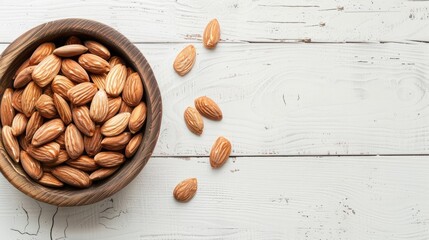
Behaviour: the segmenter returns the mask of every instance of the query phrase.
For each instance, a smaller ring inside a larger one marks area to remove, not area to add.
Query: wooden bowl
[[[124,36],[109,26],[91,20],[79,19],[66,19],[45,23],[32,29],[22,35],[6,48],[0,57],[0,96],[2,96],[5,89],[12,86],[13,82],[12,78],[20,65],[31,56],[32,52],[43,42],[54,41],[73,35],[95,40],[107,46],[111,51],[120,56],[139,73],[142,78],[144,89],[144,97],[147,107],[147,116],[142,143],[137,152],[132,159],[126,161],[116,173],[107,179],[95,183],[90,187],[86,189],[65,188],[61,189],[54,189],[45,187],[32,180],[23,170],[20,163],[16,163],[7,155],[2,142],[0,146],[0,170],[10,183],[27,195],[37,200],[59,206],[76,206],[94,203],[112,195],[120,190],[133,180],[144,167],[151,155],[156,144],[160,129],[162,113],[161,95],[155,78],[150,65],[140,51]]]

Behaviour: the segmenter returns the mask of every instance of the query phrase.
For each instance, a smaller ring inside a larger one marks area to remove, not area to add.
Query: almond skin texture
[[[229,140],[223,137],[219,137],[216,141],[212,147],[210,154],[210,163],[213,169],[214,168],[218,168],[222,166],[228,159],[230,155],[231,151],[231,144]]]
[[[27,151],[32,157],[41,162],[54,162],[58,157],[60,149],[60,145],[58,143],[54,142],[50,142],[50,143],[44,145],[40,147],[36,147],[32,145],[28,145]]]
[[[65,133],[65,147],[67,152],[71,159],[76,159],[82,155],[84,150],[84,144],[82,135],[74,124],[69,124],[71,125],[68,125],[66,130]]]
[[[18,113],[14,118],[12,124],[12,132],[14,136],[18,136],[25,132],[28,121],[27,117],[23,114],[22,113]]]
[[[114,97],[116,97],[120,95],[125,85],[127,74],[126,66],[119,64],[115,66],[114,66],[107,75],[105,85],[105,90],[109,96]]]
[[[108,98],[106,92],[102,89],[100,89],[95,95],[92,100],[90,108],[90,115],[91,119],[95,122],[103,122],[106,117],[108,113]]]
[[[88,51],[88,48],[80,44],[69,44],[71,45],[66,45],[58,48],[53,51],[53,55],[54,54],[60,57],[72,57],[80,55]]]
[[[110,176],[114,173],[120,168],[118,167],[113,167],[111,168],[102,168],[97,170],[92,173],[91,172],[90,178],[92,181],[96,181],[104,179]]]
[[[89,52],[98,56],[106,60],[110,58],[110,53],[108,49],[100,43],[99,43],[95,41],[85,41],[84,45],[87,47]]]
[[[54,93],[56,93],[66,100],[70,100],[68,98],[67,92],[68,94],[68,90],[75,86],[75,85],[72,81],[65,77],[61,75],[57,75],[54,79],[51,85],[51,88]]]
[[[84,136],[84,145],[86,153],[90,156],[94,156],[101,151],[102,147],[101,143],[103,138],[101,132],[101,130],[99,126],[97,126],[94,133],[92,137]]]
[[[30,142],[32,139],[34,134],[43,124],[43,120],[39,112],[34,112],[31,116],[27,123],[26,130],[26,134],[25,136],[26,140]]]
[[[2,138],[3,144],[6,150],[9,155],[15,162],[19,162],[19,156],[20,152],[19,145],[18,141],[14,135],[13,137],[12,128],[9,126],[3,126],[2,133]]]
[[[67,151],[63,149],[62,148],[59,152],[57,159],[56,159],[52,162],[47,162],[43,163],[44,166],[53,167],[57,166],[69,160],[71,158],[68,155]]]
[[[20,156],[21,160],[21,164],[24,170],[31,178],[35,180],[39,180],[42,176],[43,175],[43,171],[40,162],[39,162],[30,156],[27,152],[23,151],[21,151]]]
[[[103,148],[109,150],[114,151],[118,151],[124,149],[128,143],[131,139],[132,136],[130,132],[125,132],[123,133],[113,137],[107,137],[102,140],[101,144]]]
[[[189,45],[183,49],[177,56],[173,64],[173,67],[177,73],[181,76],[183,76],[187,74],[192,68],[195,62],[196,56],[196,51],[194,46],[193,45]]]
[[[33,80],[32,82],[28,83],[23,92],[21,99],[22,109],[24,114],[28,117],[30,117],[34,111],[36,102],[42,94],[42,89],[36,84],[35,84]]]
[[[101,133],[105,136],[110,137],[118,135],[123,132],[128,125],[131,113],[125,112],[124,113],[120,113],[108,120],[102,125],[101,129]]]
[[[55,140],[55,142],[57,142],[60,146],[61,149],[65,149],[65,131],[64,133],[58,136]]]
[[[68,90],[67,94],[70,101],[72,103],[78,106],[83,105],[91,101],[94,96],[97,92],[97,88],[94,84],[89,82],[84,82],[86,83],[81,83],[75,86]]]
[[[22,150],[26,151],[29,145],[30,145],[30,141],[27,140],[25,135],[21,135],[18,139],[19,146],[20,146]]]
[[[38,182],[42,185],[49,187],[57,188],[65,186],[64,185],[64,184],[50,173],[46,172],[44,172],[43,176],[40,178]]]
[[[95,155],[94,159],[97,164],[98,165],[102,167],[107,167],[107,168],[111,167],[115,167],[121,165],[125,160],[125,159],[124,155],[118,152],[101,152],[96,155]]]
[[[119,111],[120,113],[125,112],[133,113],[132,112],[133,108],[129,106],[123,101],[122,100],[121,105]]]
[[[192,107],[189,107],[185,110],[184,115],[184,119],[187,126],[190,131],[197,135],[201,135],[203,131],[204,125],[203,120],[201,115],[196,109]]]
[[[78,61],[81,66],[86,70],[89,72],[96,74],[101,74],[109,72],[110,68],[110,66],[108,62],[102,58],[94,54],[83,54],[79,57]]]
[[[105,74],[90,74],[90,77],[91,79],[97,87],[99,89],[105,89],[105,84],[107,75]]]
[[[82,106],[80,107],[74,107],[72,110],[72,114],[74,123],[79,130],[83,134],[87,136],[93,136],[93,135],[95,131],[95,125],[93,121],[92,121],[90,117],[88,108],[86,106]]]
[[[82,45],[82,41],[77,37],[75,36],[71,36],[66,40],[65,45],[69,45],[76,44]]]
[[[49,42],[41,44],[36,50],[35,50],[30,58],[29,63],[29,65],[36,65],[40,63],[44,59],[48,56],[51,55],[55,48],[55,44],[50,42]]]
[[[198,186],[197,179],[195,178],[189,178],[179,183],[175,188],[173,192],[173,195],[176,200],[180,202],[187,202],[193,198],[197,191]]]
[[[121,58],[118,56],[112,56],[109,60],[109,64],[112,69],[115,65],[116,65],[120,64],[125,65],[125,63],[122,58]]]
[[[121,97],[116,97],[118,98],[110,98],[108,102],[108,113],[104,121],[108,120],[115,116],[116,114],[120,109],[121,104],[122,102]]]
[[[0,112],[0,117],[2,125],[3,126],[11,126],[15,115],[15,110],[12,105],[12,100],[13,90],[10,88],[8,88],[4,91],[3,96],[1,101]]]
[[[43,61],[38,64],[35,68],[32,73],[32,78],[35,83],[40,87],[44,87],[51,83],[55,76],[58,74],[61,67],[61,59],[55,55],[52,54],[43,59]]]
[[[61,119],[64,123],[66,125],[70,124],[72,120],[72,113],[70,108],[66,100],[62,98],[59,94],[54,93],[53,101],[59,115]]]
[[[23,112],[22,107],[22,96],[24,89],[19,89],[21,90],[15,90],[12,95],[12,105],[15,110],[22,113]]]
[[[16,72],[13,78],[14,80],[20,72],[31,65],[29,64],[30,60],[30,59],[28,59],[22,63]]]
[[[89,78],[88,74],[78,63],[71,59],[63,59],[61,66],[61,70],[64,75],[65,76],[69,79],[77,83],[89,82]]]
[[[220,26],[218,21],[216,20],[218,19],[213,19],[207,25],[203,34],[203,43],[205,47],[210,49],[216,47],[216,46],[220,39]]]
[[[65,127],[64,124],[61,119],[54,119],[45,123],[35,132],[31,143],[36,147],[38,147],[54,140],[65,131]]]
[[[142,127],[146,119],[146,113],[147,109],[145,103],[143,102],[142,101],[139,105],[134,108],[131,114],[128,125],[130,130],[133,134],[139,131]]]
[[[88,174],[82,171],[72,167],[68,166],[58,166],[52,170],[52,174],[61,181],[71,186],[79,188],[86,188],[90,186],[91,186],[92,182]]]
[[[125,149],[125,156],[128,158],[132,157],[135,154],[139,147],[142,141],[143,135],[144,134],[140,133],[132,137],[132,138],[127,145]]]
[[[21,88],[23,87],[32,80],[32,74],[35,68],[35,66],[29,66],[21,71],[16,77],[14,81],[14,88]]]
[[[95,170],[99,168],[99,166],[95,163],[94,159],[89,157],[90,156],[83,155],[78,158],[74,160],[71,160],[67,161],[67,165],[86,172],[90,172]]]
[[[56,117],[58,113],[53,100],[51,97],[45,94],[42,94],[36,102],[35,105],[36,110],[39,112],[40,112],[41,116],[45,118],[51,119]]]
[[[200,113],[201,115],[205,117],[213,120],[220,121],[223,117],[222,112],[218,105],[211,99],[205,96],[197,98],[194,102],[196,108]]]
[[[137,106],[140,102],[143,96],[143,85],[140,76],[135,72],[128,76],[123,90],[122,97],[123,101],[129,106],[133,107]]]

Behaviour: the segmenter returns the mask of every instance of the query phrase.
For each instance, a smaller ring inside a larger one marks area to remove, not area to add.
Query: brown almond
[[[75,84],[70,80],[64,76],[60,75],[57,75],[54,79],[51,85],[51,88],[54,93],[56,93],[66,100],[69,100],[67,94],[68,90],[75,86]]]
[[[56,142],[59,144],[61,149],[65,149],[65,132],[63,133],[56,138],[55,141]]]
[[[12,124],[12,132],[14,136],[18,136],[25,132],[28,121],[27,117],[23,114],[22,113],[18,113],[14,118]]]
[[[73,160],[73,159],[66,162],[66,164],[77,169],[87,172],[91,172],[99,168],[99,167],[94,160],[94,159],[88,156],[84,155],[83,155],[78,158]]]
[[[116,65],[121,64],[121,65],[125,65],[125,61],[121,58],[118,56],[113,56],[109,59],[109,64],[111,69],[112,68]]]
[[[72,186],[80,188],[86,188],[90,186],[91,186],[92,182],[88,174],[82,171],[72,167],[68,166],[58,166],[52,170],[52,174],[61,181],[71,186]]]
[[[213,19],[207,25],[203,34],[203,43],[205,47],[210,49],[215,47],[219,41],[220,39],[220,26],[218,21],[216,20],[218,19]]]
[[[57,110],[54,103],[53,98],[45,94],[42,94],[36,102],[35,105],[36,110],[40,113],[42,117],[49,119],[53,119],[53,118],[57,117]]]
[[[30,145],[30,141],[27,140],[25,135],[22,135],[18,137],[18,141],[19,145],[22,150],[26,151],[29,145]]]
[[[2,97],[0,109],[0,117],[2,125],[3,126],[11,126],[15,115],[15,110],[12,105],[12,99],[13,91],[11,88],[7,88],[4,92]]]
[[[69,124],[65,132],[65,147],[67,152],[71,159],[76,159],[82,155],[84,150],[84,145],[83,138],[77,127],[73,124]]]
[[[173,192],[173,195],[176,200],[180,202],[187,202],[193,198],[196,193],[198,186],[197,179],[195,178],[189,178],[179,183],[175,188]]]
[[[202,134],[204,126],[203,120],[201,115],[196,109],[192,107],[188,107],[185,111],[184,115],[184,119],[187,126],[189,130],[195,134],[200,135]]]
[[[88,54],[83,54],[79,57],[78,61],[81,66],[86,70],[89,72],[96,74],[101,74],[109,72],[110,68],[110,66],[108,62],[102,58],[94,54],[86,53]]]
[[[106,168],[101,168],[97,170],[90,174],[90,178],[92,181],[96,181],[104,179],[110,176],[114,173],[119,169],[119,165],[118,167]]]
[[[16,161],[14,162],[19,162],[19,158],[20,150],[18,141],[12,132],[12,128],[9,126],[3,126],[2,131],[2,139],[4,147],[12,160]]]
[[[32,74],[35,68],[35,66],[30,66],[20,71],[20,72],[16,77],[13,84],[14,88],[22,88],[32,80]]]
[[[143,138],[143,134],[141,133],[134,135],[131,139],[127,145],[125,149],[125,156],[128,158],[132,157],[137,151],[141,143]]]
[[[102,147],[101,145],[102,139],[101,130],[99,126],[97,126],[94,133],[92,137],[84,136],[84,145],[86,153],[90,156],[94,156],[101,151]]]
[[[83,105],[91,101],[94,96],[97,92],[97,88],[94,84],[89,82],[84,82],[86,83],[81,83],[69,89],[67,94],[70,101],[72,103],[78,106]]]
[[[108,49],[105,46],[98,42],[94,41],[85,41],[84,45],[87,47],[89,52],[98,56],[106,60],[108,60],[110,57],[110,53]]]
[[[124,113],[120,113],[108,120],[102,125],[101,129],[101,133],[105,136],[109,137],[118,135],[124,131],[128,125],[131,113],[125,112]]]
[[[69,79],[77,83],[80,83],[89,82],[89,78],[88,74],[85,70],[85,69],[80,66],[77,62],[71,59],[63,59],[61,66],[61,70],[64,75],[65,76]]]
[[[105,90],[109,96],[116,97],[120,95],[123,90],[126,81],[127,73],[126,68],[124,65],[118,64],[113,67],[107,75],[105,85]]]
[[[22,109],[24,114],[28,117],[30,117],[32,113],[33,113],[35,109],[35,105],[37,101],[42,94],[42,89],[33,81],[32,80],[25,88],[22,95],[21,99]]]
[[[82,45],[82,41],[77,37],[75,36],[71,36],[66,40],[65,45],[69,45],[76,44]]]
[[[29,64],[30,60],[31,59],[27,59],[27,60],[23,62],[15,73],[15,76],[14,74],[13,79],[15,79],[20,72],[31,65]]]
[[[117,114],[120,109],[120,107],[122,103],[121,97],[118,97],[114,98],[110,98],[108,101],[108,113],[104,121],[111,119],[111,118]]]
[[[223,137],[219,137],[216,141],[212,147],[210,154],[210,163],[213,169],[214,168],[218,168],[222,166],[228,159],[230,155],[231,151],[231,144],[229,140]]]
[[[31,144],[37,147],[45,144],[50,142],[54,140],[65,131],[65,127],[64,124],[61,119],[53,119],[43,124],[34,134],[32,140]]]
[[[97,87],[99,89],[105,89],[105,82],[107,75],[108,74],[90,74],[90,77],[91,79]]]
[[[31,157],[27,152],[23,151],[22,150],[20,154],[21,164],[24,170],[31,178],[35,180],[39,180],[42,177],[43,173],[43,171],[40,162]]]
[[[58,73],[61,67],[61,59],[55,55],[51,54],[45,58],[36,66],[32,73],[32,78],[35,83],[40,87],[44,87],[51,83],[54,78]]]
[[[209,97],[203,96],[198,98],[194,101],[196,109],[200,112],[200,114],[207,118],[218,121],[222,119],[222,112],[218,105],[211,99]]]
[[[126,112],[132,113],[133,108],[129,106],[123,101],[122,100],[121,105],[119,111],[119,113]]]
[[[183,49],[177,56],[173,64],[173,67],[177,73],[181,76],[183,76],[187,74],[192,68],[195,62],[196,56],[196,51],[194,46],[193,45],[189,45]]]
[[[95,95],[92,100],[90,108],[90,115],[91,119],[95,122],[103,122],[106,117],[108,113],[108,98],[106,92],[102,89],[100,89]]]
[[[50,173],[46,172],[44,172],[44,173],[41,178],[40,178],[38,182],[42,185],[49,187],[59,188],[64,186],[64,184]]]
[[[26,130],[26,134],[25,136],[27,141],[31,142],[32,139],[34,134],[43,124],[43,120],[39,112],[34,112],[29,119],[27,123]]]
[[[124,155],[118,152],[101,152],[96,155],[95,154],[94,160],[97,164],[98,165],[102,167],[107,167],[107,168],[111,167],[115,167],[121,165],[125,160],[125,159]]]
[[[59,94],[55,93],[53,99],[54,104],[61,119],[64,123],[66,125],[70,124],[72,120],[72,113],[70,108],[66,100],[62,98]]]
[[[41,44],[36,50],[35,50],[30,58],[29,63],[29,65],[36,65],[40,63],[44,59],[50,55],[51,55],[55,48],[55,44],[50,42],[49,42]]]
[[[32,157],[39,161],[44,162],[54,162],[58,157],[60,149],[60,145],[58,143],[54,142],[50,142],[50,143],[43,145],[39,147],[34,147],[36,146],[30,145],[28,146],[27,151]]]
[[[83,134],[87,136],[93,136],[93,135],[95,131],[95,126],[94,122],[90,119],[89,111],[87,106],[81,106],[79,107],[74,107],[72,110],[72,115],[74,123],[76,126],[82,133]]]
[[[24,89],[18,89],[20,90],[15,90],[12,95],[12,105],[15,110],[22,113],[23,112],[22,107],[22,96]]]
[[[65,45],[54,50],[53,53],[54,54],[60,57],[72,57],[80,55],[88,51],[88,48],[80,44],[68,44],[70,45]]]
[[[132,112],[130,117],[128,126],[130,130],[133,134],[139,131],[142,127],[146,119],[146,110],[147,112],[146,104],[143,102],[142,101],[139,105],[134,108]]]
[[[125,132],[113,137],[106,137],[102,140],[101,144],[103,148],[112,151],[118,151],[124,149],[128,143],[131,139],[132,135],[129,132]]]
[[[133,73],[128,76],[128,77],[125,83],[124,90],[123,88],[122,98],[125,103],[129,106],[133,107],[137,106],[140,102],[143,96],[143,85],[140,77],[137,73]]]
[[[58,166],[65,162],[69,160],[70,158],[66,150],[62,149],[59,152],[57,159],[56,159],[52,162],[47,162],[43,163],[43,165],[49,167],[53,167]]]

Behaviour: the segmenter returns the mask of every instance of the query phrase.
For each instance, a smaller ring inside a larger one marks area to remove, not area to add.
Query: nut
[[[203,43],[205,47],[210,49],[216,47],[216,46],[220,39],[220,29],[219,22],[216,20],[218,19],[213,19],[207,25],[203,34]]]
[[[222,112],[218,105],[211,99],[205,96],[197,98],[194,102],[196,108],[200,114],[207,118],[218,121],[222,119]]]
[[[196,109],[192,107],[188,107],[185,111],[184,115],[184,119],[187,126],[190,131],[197,135],[201,135],[203,131],[204,125],[203,120],[201,115]]]
[[[187,74],[192,68],[195,62],[196,56],[196,51],[194,46],[193,45],[189,45],[183,49],[177,56],[173,64],[173,67],[177,73],[181,76],[183,76]]]
[[[214,168],[218,168],[222,166],[228,159],[230,155],[231,151],[231,144],[229,140],[223,137],[219,137],[215,142],[213,146],[212,147],[210,154],[210,163],[213,169]]]
[[[76,159],[81,156],[84,151],[84,144],[82,135],[74,124],[69,124],[65,132],[65,147],[67,152],[71,159]]]
[[[187,202],[193,198],[196,193],[198,186],[197,179],[195,178],[189,178],[179,183],[175,188],[173,192],[173,195],[176,200],[180,202]]]

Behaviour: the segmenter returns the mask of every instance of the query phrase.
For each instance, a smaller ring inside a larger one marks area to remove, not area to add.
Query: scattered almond
[[[194,46],[193,45],[189,45],[183,49],[177,56],[173,64],[173,67],[177,73],[181,76],[183,76],[187,74],[192,68],[195,62],[196,56],[196,51]]]
[[[203,131],[204,125],[203,120],[201,115],[196,109],[192,107],[189,107],[185,110],[184,115],[184,119],[187,126],[190,131],[197,135],[201,135]]]
[[[210,49],[216,47],[216,46],[220,39],[220,26],[218,21],[216,20],[218,19],[213,19],[207,25],[203,34],[203,43],[205,47]]]
[[[179,183],[175,188],[173,192],[173,195],[176,200],[180,202],[187,202],[193,198],[196,193],[198,186],[197,179],[195,178],[189,178]]]
[[[218,168],[222,166],[228,159],[230,155],[231,151],[231,144],[229,140],[223,137],[219,137],[216,141],[212,147],[210,154],[210,163],[213,169],[214,168]]]
[[[211,99],[208,97],[204,96],[198,98],[194,101],[196,109],[200,112],[200,114],[207,118],[214,120],[221,120],[223,116],[222,117],[222,112],[218,105]]]

